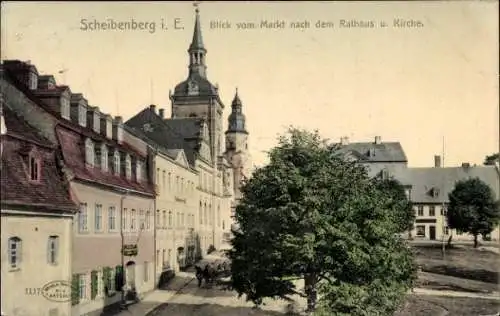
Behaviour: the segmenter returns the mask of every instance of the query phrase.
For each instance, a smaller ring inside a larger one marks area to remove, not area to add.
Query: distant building
[[[51,315],[68,316],[72,315],[71,310],[70,293],[72,245],[72,221],[78,207],[70,198],[67,182],[57,167],[56,144],[42,136],[11,109],[11,106],[26,106],[23,100],[8,99],[1,101],[0,108],[2,123],[1,142],[2,146],[1,163],[1,239],[2,243],[1,268],[1,310],[6,315]],[[50,284],[54,285],[53,290],[39,290]],[[57,289],[63,294],[51,299],[50,294],[54,295]]]
[[[406,155],[400,143],[398,142],[382,142],[381,136],[376,136],[373,142],[351,142],[350,144],[348,137],[342,137],[340,142],[336,144],[338,147],[338,153],[342,154],[348,159],[356,161],[365,166],[370,177],[380,176],[385,178],[394,176],[406,170],[408,162]]]
[[[57,145],[57,166],[68,182],[72,200],[79,206],[78,216],[74,220],[72,232],[72,277],[68,279],[79,292],[72,299],[73,307],[71,315],[100,315],[103,306],[121,302],[121,295],[115,293],[122,290],[126,293],[135,288],[139,294],[154,289],[154,216],[155,190],[149,173],[147,154],[139,151],[125,142],[122,119],[101,113],[97,107],[89,106],[83,95],[71,92],[69,87],[57,85],[52,75],[39,76],[34,66],[20,61],[5,61],[3,65],[4,76],[1,83],[7,107],[22,116],[44,136]],[[121,288],[122,280],[125,286]]]
[[[500,196],[499,179],[500,174],[497,166],[472,166],[466,163],[459,167],[441,167],[441,157],[435,156],[435,167],[413,168],[409,168],[404,172],[400,173],[396,178],[404,184],[411,185],[410,198],[414,206],[416,218],[414,230],[411,232],[411,236],[417,239],[440,240],[444,237],[448,238],[451,234],[455,240],[473,240],[472,235],[457,232],[448,228],[446,221],[446,212],[449,201],[448,197],[455,187],[456,182],[470,178],[478,178],[486,183],[492,190],[497,200]],[[492,240],[500,240],[500,233],[498,227],[490,235]]]

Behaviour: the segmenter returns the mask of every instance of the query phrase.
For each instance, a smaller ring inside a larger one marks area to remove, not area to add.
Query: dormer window
[[[70,103],[69,99],[63,96],[61,98],[61,117],[68,120],[70,119]]]
[[[108,170],[108,150],[106,144],[103,143],[101,146],[101,165],[102,171],[107,172]]]
[[[84,126],[84,128],[87,124],[86,125],[87,119],[87,112],[84,106],[80,105],[78,107],[78,121],[79,125]]]
[[[38,77],[36,73],[35,72],[31,72],[30,75],[30,89],[32,90],[36,90],[38,87]]]
[[[40,179],[40,160],[35,157],[31,156],[29,158],[29,179],[32,181],[39,181]]]
[[[142,162],[139,160],[137,160],[136,163],[136,180],[137,182],[141,182],[142,178],[141,180],[142,174]]]
[[[431,196],[435,198],[439,196],[439,189],[435,187],[434,186],[431,190],[430,195],[431,193]]]
[[[85,142],[85,150],[86,164],[91,167],[93,167],[95,161],[94,145],[91,139],[87,139]]]
[[[131,177],[131,158],[129,154],[127,154],[125,158],[125,174],[127,179],[130,179]]]
[[[374,157],[375,155],[375,148],[370,148],[367,154],[369,158],[370,157]]]
[[[114,171],[115,175],[120,175],[120,155],[118,151],[119,150],[115,150],[114,155]]]

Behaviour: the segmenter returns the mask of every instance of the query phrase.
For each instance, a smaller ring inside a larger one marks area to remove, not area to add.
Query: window
[[[166,255],[166,251],[164,248],[162,251],[162,262],[164,267],[166,266],[166,262],[165,259]]]
[[[61,100],[61,116],[66,119],[69,119],[70,117],[70,104],[68,99],[64,97],[62,97]]]
[[[435,207],[436,206],[433,205],[429,206],[429,216],[435,216]]]
[[[134,209],[132,209],[131,214],[131,230],[135,230],[137,228],[136,225],[136,210]]]
[[[144,210],[140,210],[139,213],[139,230],[141,230],[145,229],[145,222],[146,222]]]
[[[115,175],[120,175],[120,156],[118,151],[116,150],[115,149],[114,156],[114,170]]]
[[[97,296],[101,297],[104,293],[104,284],[103,271],[102,269],[98,269],[97,274],[97,284],[98,282]]]
[[[447,214],[446,210],[444,206],[442,206],[440,211],[440,215],[443,216],[443,215],[446,216]]]
[[[204,205],[204,221],[205,225],[208,225],[208,212],[206,202]]]
[[[39,181],[40,179],[40,162],[37,158],[30,156],[29,161],[29,179],[32,181]]]
[[[129,154],[127,154],[125,160],[125,175],[127,179],[131,179],[131,158]]]
[[[101,147],[101,167],[102,171],[107,172],[108,170],[108,150],[106,144],[102,144]]]
[[[166,228],[167,224],[167,217],[165,209],[163,212],[163,223],[162,227],[165,228]]]
[[[116,211],[114,206],[110,206],[108,210],[108,230],[112,231],[116,229]]]
[[[124,230],[124,232],[127,228],[127,224],[128,210],[125,208],[124,208],[121,215],[122,223],[122,230]]]
[[[423,206],[421,205],[419,205],[417,209],[417,215],[419,216],[423,216]]]
[[[222,228],[224,231],[225,227],[225,222],[223,219],[222,224]]]
[[[95,224],[94,222],[95,227],[95,231],[102,231],[102,205],[100,204],[96,204],[95,207]]]
[[[160,210],[157,210],[156,213],[156,228],[160,228],[161,227],[160,218]]]
[[[425,237],[425,226],[423,225],[419,225],[417,226],[416,227],[416,236],[421,237]]]
[[[160,170],[158,167],[156,170],[156,185],[159,186],[160,182]]]
[[[156,257],[157,267],[160,267],[161,262],[160,259],[161,259],[160,256],[160,252],[158,249],[156,252]]]
[[[85,143],[85,161],[87,165],[93,167],[94,165],[95,160],[94,151],[94,145],[91,139],[87,139]]]
[[[172,227],[173,223],[173,216],[172,211],[169,211],[168,218],[168,226],[171,227]]]
[[[151,216],[150,211],[147,211],[145,216],[147,217],[145,219],[146,223],[146,229],[148,229],[148,231],[151,227]]]
[[[165,190],[166,188],[166,172],[164,169],[162,172],[162,190]]]
[[[79,274],[79,298],[82,300],[86,299],[86,279],[86,275],[81,274],[80,276]]]
[[[181,213],[181,227],[184,227],[185,225],[185,220],[184,213]]]
[[[9,264],[11,268],[19,268],[19,265],[21,261],[22,242],[20,238],[18,237],[10,237],[8,241],[8,246]]]
[[[50,236],[48,240],[48,263],[55,265],[57,264],[58,255],[59,243],[59,237],[57,236]]]
[[[171,265],[171,258],[172,250],[170,249],[168,249],[168,263],[170,267]]]
[[[213,211],[212,206],[210,203],[209,205],[208,211],[209,215],[209,220],[208,220],[210,225],[213,225]]]
[[[84,232],[88,231],[88,221],[87,204],[85,203],[81,203],[80,206],[79,219],[78,224],[79,222],[79,232]]]
[[[149,281],[149,264],[148,262],[144,262],[144,281],[145,283]]]
[[[203,213],[202,208],[202,203],[200,200],[199,207],[199,223],[202,224],[203,224],[203,216],[202,211]]]
[[[87,112],[85,106],[80,105],[78,106],[79,116],[79,124],[82,126],[86,126],[87,114]]]
[[[38,81],[37,74],[34,72],[30,72],[30,82],[29,80],[30,85],[30,89],[32,90],[36,90],[37,88]]]
[[[176,191],[174,192],[179,192],[179,176],[176,176],[175,189]]]
[[[172,181],[171,176],[172,176],[170,172],[168,174],[168,188],[170,192],[172,190],[171,185],[172,187]]]
[[[141,182],[142,178],[142,162],[138,160],[136,162],[136,180],[137,182]]]
[[[181,193],[184,193],[184,178],[181,178],[181,188],[180,186],[181,190],[180,189]]]
[[[445,235],[449,235],[449,228],[450,227],[446,226],[444,228],[444,233]]]
[[[219,227],[221,226],[221,222],[220,209],[220,205],[218,205],[217,212],[217,226]]]

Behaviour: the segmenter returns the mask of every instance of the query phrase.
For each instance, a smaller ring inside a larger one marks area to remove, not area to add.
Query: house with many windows
[[[69,185],[70,197],[78,206],[78,213],[73,220],[72,243],[71,284],[80,291],[73,291],[72,304],[72,315],[99,315],[103,307],[126,300],[129,292],[143,293],[154,289],[154,267],[155,261],[154,230],[155,190],[149,173],[147,153],[141,152],[124,141],[123,120],[119,117],[114,117],[100,112],[98,107],[90,106],[82,94],[71,92],[70,87],[57,85],[52,75],[39,75],[34,66],[21,61],[5,61],[2,66],[4,74],[2,84],[6,106],[23,117],[44,136],[57,145],[57,164]]]
[[[68,183],[57,167],[57,145],[41,135],[9,107],[15,100],[2,100],[0,104],[2,134],[1,139],[2,146],[0,171],[1,177],[1,256],[1,311],[7,315],[71,316],[70,292],[72,243],[72,221],[78,206],[71,200]],[[53,290],[60,290],[59,295],[51,296],[56,293],[47,286],[53,284]]]
[[[446,213],[449,200],[449,195],[453,190],[457,182],[463,180],[470,178],[478,178],[487,184],[492,191],[496,199],[500,198],[499,177],[500,175],[498,166],[492,165],[486,166],[482,165],[478,166],[473,166],[467,163],[457,167],[441,167],[441,156],[436,156],[434,167],[409,168],[404,172],[398,174],[397,179],[404,184],[411,186],[410,197],[415,211],[416,219],[414,228],[410,235],[415,239],[436,240],[447,239],[453,234],[453,240],[474,240],[472,235],[447,228]],[[500,240],[500,234],[498,226],[489,237],[492,240]]]

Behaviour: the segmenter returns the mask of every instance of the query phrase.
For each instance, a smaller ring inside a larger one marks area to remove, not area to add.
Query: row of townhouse
[[[227,131],[223,131],[223,114],[225,107],[219,96],[218,87],[208,80],[206,74],[206,50],[202,40],[200,17],[196,11],[193,39],[188,51],[189,63],[187,79],[178,84],[170,95],[172,116],[166,119],[164,109],[148,106],[127,121],[102,112],[81,94],[72,92],[68,86],[57,84],[54,76],[39,74],[35,65],[17,60],[3,61],[0,78],[2,119],[1,166],[1,309],[6,315],[41,316],[100,315],[102,310],[127,301],[129,292],[143,294],[161,285],[164,276],[188,266],[208,252],[226,246],[233,224],[233,212],[239,196],[240,181],[249,176],[250,158],[245,116],[242,111],[242,103],[237,92],[232,102]]]
[[[57,85],[53,76],[39,75],[34,65],[17,61],[5,61],[2,66],[2,206],[1,210],[2,240],[2,311],[9,315],[98,315],[105,308],[127,300],[126,293],[132,290],[142,295],[158,286],[167,271],[176,271],[191,264],[212,249],[221,247],[232,223],[233,191],[233,168],[223,156],[214,162],[211,155],[193,151],[186,155],[184,148],[190,144],[183,135],[169,135],[163,132],[160,141],[153,141],[144,132],[123,123],[120,117],[113,118],[92,107],[81,94],[72,93],[69,87]],[[184,129],[191,125],[200,149],[210,147],[209,128],[205,118],[192,118],[173,123]],[[155,106],[149,106],[143,111],[159,118],[161,124],[168,125],[155,110]],[[172,138],[182,146],[168,145]]]
[[[347,159],[357,161],[366,167],[369,176],[376,177],[395,178],[405,186],[407,195],[412,202],[416,218],[413,230],[404,235],[417,240],[440,240],[453,236],[454,240],[470,241],[474,238],[469,234],[456,231],[448,227],[446,219],[446,212],[449,201],[448,197],[454,188],[456,182],[470,178],[479,178],[490,187],[496,199],[500,199],[500,171],[498,165],[471,165],[467,163],[454,167],[443,167],[441,163],[441,156],[434,156],[434,165],[430,167],[408,167],[408,161],[402,146],[399,142],[383,142],[380,136],[376,136],[373,142],[349,142],[348,137],[342,137],[337,145],[340,152],[344,154]],[[487,239],[500,241],[500,230],[497,226]]]

